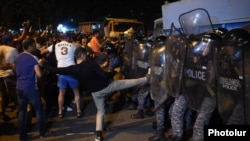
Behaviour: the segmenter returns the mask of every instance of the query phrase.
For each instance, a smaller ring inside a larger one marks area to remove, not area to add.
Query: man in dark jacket
[[[63,68],[54,68],[50,66],[46,65],[46,63],[41,63],[42,66],[46,69],[55,73],[62,74],[68,74],[78,79],[82,88],[86,90],[91,92],[91,94],[93,97],[95,104],[97,108],[96,123],[96,136],[95,140],[97,141],[101,141],[102,139],[103,121],[105,114],[105,97],[110,93],[115,91],[124,89],[140,85],[143,85],[150,82],[150,73],[151,69],[149,68],[147,75],[144,77],[139,78],[135,79],[127,79],[112,81],[112,79],[115,73],[120,71],[119,69],[115,69],[114,71],[109,72],[105,72],[96,61],[93,60],[88,58],[86,51],[84,48],[79,48],[75,51],[76,63],[78,64]]]

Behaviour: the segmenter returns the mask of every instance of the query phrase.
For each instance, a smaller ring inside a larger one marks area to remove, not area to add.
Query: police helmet
[[[206,56],[211,52],[211,49],[216,41],[221,41],[221,37],[217,34],[213,33],[206,33],[202,35],[196,35],[193,37],[189,38],[189,40],[191,44],[193,47],[192,53],[197,55]]]
[[[249,31],[248,33],[245,29],[239,28],[235,28],[237,29],[233,29],[228,32],[223,39],[223,46],[228,46],[228,45],[234,48],[234,50],[232,54],[231,55],[231,59],[235,61],[237,61],[241,60],[243,51],[243,50],[242,46],[243,47],[250,44],[250,36]]]
[[[233,29],[228,32],[223,39],[223,43],[226,44],[231,44],[239,46],[237,47],[243,46],[247,44],[249,44],[250,40],[250,35],[245,29],[239,28],[235,28],[237,29]]]
[[[225,28],[220,28],[222,27],[215,29],[214,32],[222,37],[223,36],[229,31]]]
[[[164,44],[167,38],[166,36],[158,36],[157,38],[156,36],[155,43],[158,44]]]

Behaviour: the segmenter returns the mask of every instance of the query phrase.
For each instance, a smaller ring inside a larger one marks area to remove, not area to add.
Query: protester
[[[96,61],[87,58],[86,51],[84,48],[77,48],[75,55],[77,61],[77,65],[73,65],[65,68],[54,68],[46,65],[46,63],[41,63],[42,66],[50,71],[60,74],[66,74],[71,75],[78,79],[82,87],[89,91],[90,91],[97,109],[96,122],[96,136],[95,140],[97,141],[101,141],[103,139],[102,135],[103,127],[103,122],[105,114],[105,97],[109,95],[112,92],[140,85],[145,85],[143,84],[149,83],[151,77],[150,74],[150,69],[145,77],[143,77],[136,79],[127,79],[112,81],[112,79],[116,71],[120,71],[119,69],[115,69],[115,71],[109,72],[105,72]]]
[[[86,48],[88,45],[88,41],[89,43],[88,38],[85,34],[83,37],[82,35],[81,42],[81,47]]]
[[[102,51],[104,44],[108,41],[104,40],[103,36],[104,37],[102,33],[98,30],[94,30],[93,32],[93,36],[91,38],[90,43],[89,41],[88,46],[90,46],[92,50],[93,50],[96,55],[100,54]]]
[[[78,86],[78,82],[76,79],[69,75],[59,75],[57,85],[59,89],[58,102],[58,116],[59,118],[63,118],[64,116],[63,109],[65,93],[66,93],[68,85],[73,91],[74,95],[74,100],[76,104],[77,113],[76,117],[80,119],[82,115],[80,105],[80,94]],[[55,44],[55,53],[57,61],[57,67],[66,67],[75,64],[74,55],[75,50],[77,47],[73,45],[73,44],[69,42],[69,38],[71,38],[66,34],[62,34],[61,37],[61,41]],[[43,54],[54,51],[53,50],[53,44],[46,49],[41,52]]]
[[[40,94],[38,90],[37,83],[37,79],[42,77],[42,73],[41,69],[38,64],[38,60],[37,57],[32,54],[36,49],[35,40],[32,38],[26,38],[22,43],[22,44],[24,51],[16,58],[15,63],[15,69],[17,80],[17,84],[16,86],[19,105],[18,106],[19,114],[18,118],[19,136],[19,140],[21,141],[25,141],[27,138],[27,127],[26,122],[27,106],[29,102],[31,103],[35,111],[37,119],[38,119],[38,125],[40,136],[40,138],[42,138],[50,133],[46,130],[45,117],[43,111]]]
[[[1,115],[3,120],[5,121],[9,121],[11,119],[5,113],[7,107],[11,99],[12,100],[13,100],[15,104],[16,107],[17,105],[17,100],[15,92],[11,91],[14,90],[14,91],[16,90],[12,88],[15,88],[15,77],[13,72],[12,71],[14,63],[14,61],[19,53],[17,49],[13,47],[13,41],[12,36],[11,34],[7,34],[2,37],[2,45],[0,45],[0,89],[0,95],[1,99],[0,104],[0,115]]]

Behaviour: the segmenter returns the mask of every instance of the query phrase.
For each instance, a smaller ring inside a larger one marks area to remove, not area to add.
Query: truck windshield
[[[133,29],[137,31],[142,30],[143,30],[143,24],[142,23],[138,23],[124,22],[115,22],[114,25],[114,31],[121,32],[123,32],[132,27],[133,27]]]

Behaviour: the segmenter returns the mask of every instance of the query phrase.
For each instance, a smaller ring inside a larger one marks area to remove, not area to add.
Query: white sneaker
[[[68,108],[65,110],[69,111],[73,111],[74,110],[70,107],[66,107]]]
[[[151,75],[151,68],[148,68],[148,70],[147,74]]]
[[[100,137],[95,137],[95,141],[102,141],[102,138]]]
[[[150,83],[151,81],[151,68],[148,68],[148,71],[145,77],[147,78],[147,83]]]

